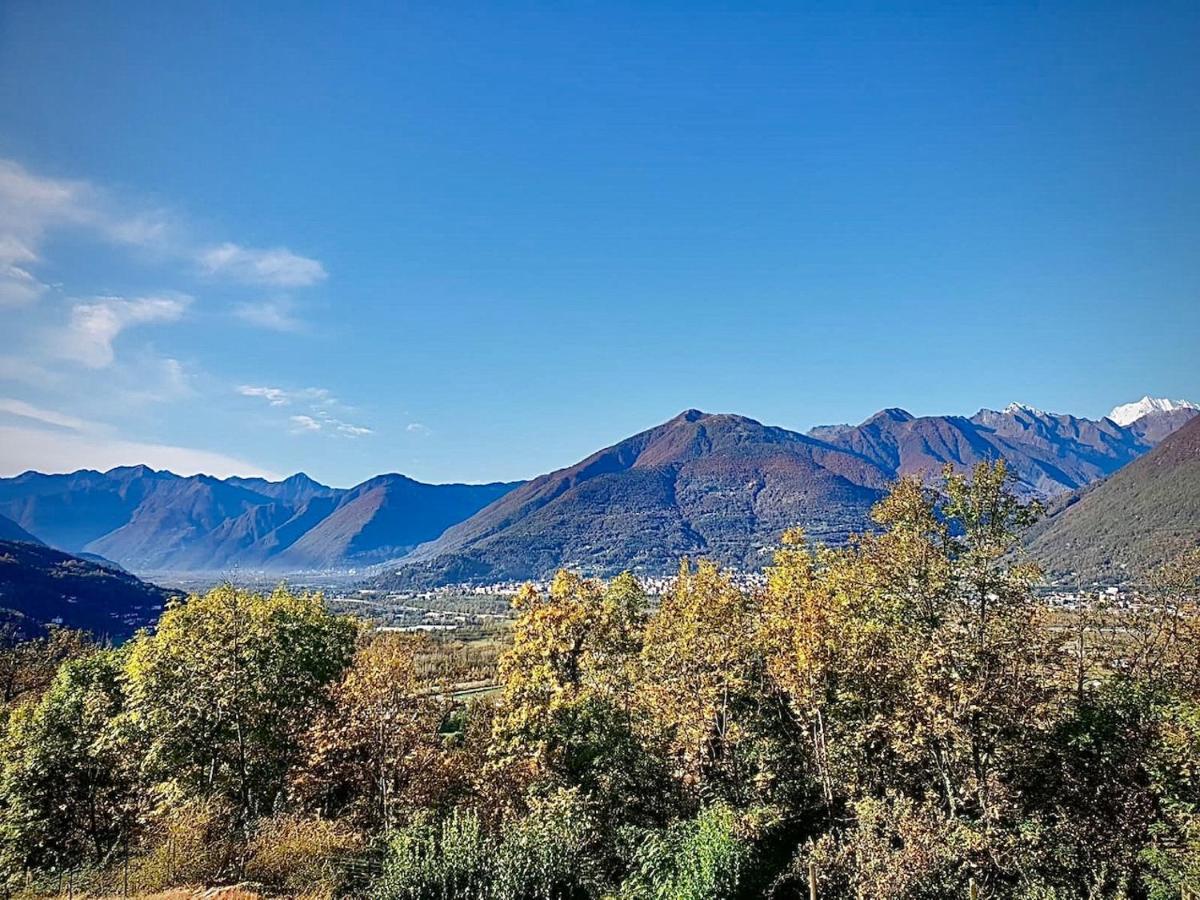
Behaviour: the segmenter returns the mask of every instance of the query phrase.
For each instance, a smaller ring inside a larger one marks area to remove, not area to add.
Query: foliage
[[[273,885],[293,891],[311,890],[318,885],[326,885],[332,893],[340,882],[337,864],[358,854],[363,848],[363,836],[344,821],[312,818],[284,813],[258,823],[253,837],[249,843],[245,874],[251,881]]]
[[[728,805],[718,804],[703,809],[694,819],[677,821],[663,831],[651,831],[637,834],[640,844],[635,853],[631,875],[621,884],[620,897],[624,900],[719,900],[737,895],[739,886],[753,860],[753,847],[738,831],[737,815]]]
[[[220,796],[232,805],[236,823],[243,828],[253,816],[270,812],[298,755],[299,738],[326,701],[326,687],[340,676],[350,660],[355,634],[353,623],[327,614],[320,595],[295,594],[282,588],[263,596],[225,585],[166,609],[155,632],[141,634],[132,642],[127,669],[129,718],[144,742],[145,765],[166,798]]]
[[[574,792],[560,791],[534,804],[527,817],[509,822],[497,832],[489,834],[477,813],[455,811],[439,822],[423,815],[391,836],[383,876],[377,881],[373,896],[382,900],[479,900],[565,900],[595,896],[595,877],[587,865],[594,823]]]
[[[418,678],[416,656],[424,649],[420,638],[388,632],[363,638],[341,682],[334,687],[330,704],[321,708],[303,740],[305,758],[291,781],[304,804],[326,816],[347,816],[369,829],[390,827],[401,810],[434,806],[448,790],[452,776],[437,730],[446,712],[445,703]]]
[[[8,723],[0,781],[0,799],[4,813],[0,832],[6,868],[59,868],[83,861],[98,862],[108,855],[127,832],[132,816],[130,775],[111,726],[124,703],[119,681],[122,659],[120,652],[109,650],[65,662],[44,695],[18,708]]]

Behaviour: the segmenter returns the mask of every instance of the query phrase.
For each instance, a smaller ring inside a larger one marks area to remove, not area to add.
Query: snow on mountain
[[[1017,402],[1011,402],[1004,408],[1003,413],[1010,415],[1014,415],[1023,412],[1029,413],[1038,416],[1046,416],[1045,411],[1031,405]]]
[[[1152,398],[1147,395],[1138,401],[1117,406],[1109,413],[1108,418],[1122,426],[1127,426],[1152,413],[1166,413],[1182,409],[1200,410],[1200,406],[1190,401],[1184,400],[1172,400],[1164,398]]]

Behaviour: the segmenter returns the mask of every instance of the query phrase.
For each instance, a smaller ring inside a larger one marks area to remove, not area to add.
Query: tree
[[[66,867],[102,861],[122,840],[128,840],[136,809],[133,775],[128,764],[128,753],[112,726],[124,703],[121,680],[122,654],[108,649],[63,664],[45,694],[19,708],[9,721],[0,773],[0,809],[4,810],[0,830],[6,867],[10,872],[26,868]]]
[[[645,676],[640,692],[644,717],[661,725],[667,735],[676,774],[694,800],[706,795],[741,805],[768,800],[783,773],[780,763],[793,736],[785,706],[766,678],[766,663],[759,639],[760,603],[757,597],[742,592],[709,561],[701,561],[694,571],[685,559],[672,589],[647,627],[642,659]]]
[[[341,676],[351,658],[357,628],[351,620],[328,614],[320,594],[296,594],[282,587],[265,595],[225,585],[171,606],[163,614],[155,633],[142,632],[133,640],[127,667],[130,721],[143,742],[146,768],[155,777],[162,798],[218,796],[227,800],[234,811],[233,826],[244,833],[248,820],[271,811],[284,786],[286,775],[298,757],[301,734],[328,701],[328,687]]]
[[[515,791],[534,785],[579,788],[603,824],[614,829],[621,822],[653,820],[672,801],[657,721],[646,717],[641,702],[641,658],[646,596],[634,577],[622,574],[606,586],[565,571],[557,574],[547,594],[528,586],[517,596],[512,648],[500,659],[499,675],[504,692],[495,717],[491,774],[506,778]]]
[[[1011,558],[1018,535],[1037,513],[1012,495],[1003,463],[979,465],[970,480],[947,469],[940,492],[927,489],[918,479],[902,479],[872,512],[879,531],[860,536],[843,550],[812,552],[803,547],[801,535],[789,535],[770,574],[766,605],[770,671],[806,727],[813,764],[833,823],[844,816],[854,821],[864,809],[910,836],[927,821],[976,849],[958,856],[955,883],[972,870],[985,879],[1016,878],[1016,832],[1026,810],[1013,784],[1035,748],[1054,723],[1057,646],[1042,622],[1043,608],[1033,592],[1038,570]],[[864,857],[865,848],[893,846],[863,841],[852,826],[842,837],[854,842],[856,865],[863,874],[877,864]],[[859,880],[864,890],[893,889]]]
[[[326,816],[349,815],[364,827],[389,829],[397,823],[397,810],[436,806],[446,789],[447,761],[437,730],[448,709],[436,686],[425,683],[417,676],[415,655],[425,641],[420,637],[386,632],[363,638],[351,665],[332,692],[330,704],[321,709],[304,739],[305,759],[292,781],[302,799]]]

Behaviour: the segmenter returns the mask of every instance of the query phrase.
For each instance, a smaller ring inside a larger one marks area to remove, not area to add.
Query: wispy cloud
[[[406,427],[407,432],[424,436],[428,436],[432,433],[430,428],[419,422],[411,422]]]
[[[337,406],[341,405],[328,389],[317,387],[308,387],[294,390],[277,387],[249,385],[242,385],[236,388],[236,392],[243,396],[264,399],[274,406],[282,406],[294,403],[310,404],[316,406]]]
[[[248,397],[259,397],[264,399],[273,406],[283,406],[290,403],[290,397],[283,389],[271,387],[243,385],[237,388],[237,394]]]
[[[69,472],[84,468],[106,469],[121,465],[144,464],[186,475],[201,472],[217,476],[240,475],[278,478],[276,473],[235,456],[217,452],[168,444],[130,440],[120,437],[111,426],[11,397],[0,397],[0,476],[12,475],[32,469],[44,472]]]
[[[179,321],[192,299],[185,295],[130,298],[104,297],[75,304],[72,308],[69,322],[65,330],[54,343],[58,357],[78,362],[88,368],[103,368],[112,364],[115,358],[114,341],[124,330],[135,326]]]
[[[231,241],[203,249],[198,253],[198,261],[203,271],[209,275],[227,277],[249,284],[282,287],[303,287],[312,285],[326,278],[327,274],[323,266],[318,260],[296,254],[285,248],[258,249],[241,246]]]
[[[80,418],[41,407],[36,406],[15,398],[0,398],[0,414],[20,419],[29,420],[42,424],[73,431],[81,431],[97,428],[94,424]]]
[[[242,385],[236,388],[236,393],[246,397],[261,399],[274,407],[300,406],[307,410],[302,413],[298,412],[287,417],[288,428],[293,434],[324,433],[328,435],[356,438],[374,434],[373,428],[349,422],[339,417],[354,411],[346,407],[326,388],[310,387],[292,390],[279,387],[251,385]]]
[[[294,429],[299,432],[309,432],[322,431],[322,424],[312,417],[307,415],[291,415],[289,419]]]
[[[202,241],[191,235],[181,216],[162,208],[120,197],[86,180],[49,177],[32,172],[13,160],[0,159],[0,308],[30,305],[52,288],[36,273],[46,237],[55,229],[81,229],[109,243],[155,251],[166,258],[181,261],[188,269],[243,285],[297,288],[312,286],[328,277],[321,261],[294,252],[285,247],[253,248],[231,241],[215,243]],[[273,329],[290,320],[278,308],[274,317],[264,314],[246,320]]]
[[[234,315],[249,325],[283,333],[297,333],[303,331],[305,327],[304,323],[295,315],[291,302],[286,300],[271,300],[266,301],[243,303],[234,307]]]
[[[12,307],[31,304],[49,290],[50,286],[35,275],[34,268],[41,260],[41,247],[50,231],[61,228],[79,228],[88,230],[108,242],[137,247],[162,247],[167,241],[172,225],[169,213],[155,208],[127,210],[109,194],[84,180],[54,178],[36,175],[12,160],[0,160],[0,306]]]

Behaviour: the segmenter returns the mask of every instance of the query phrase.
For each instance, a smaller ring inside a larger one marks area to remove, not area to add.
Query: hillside
[[[839,544],[851,532],[869,526],[868,511],[881,489],[902,475],[936,476],[947,462],[964,471],[980,461],[1006,458],[1017,479],[1017,490],[1030,498],[1053,499],[1108,475],[1151,450],[1153,440],[1145,434],[1170,431],[1159,417],[1178,415],[1178,410],[1150,409],[1133,430],[1105,418],[1098,421],[1044,412],[1014,403],[1002,411],[982,410],[973,416],[916,417],[901,408],[885,409],[858,425],[823,426],[803,435],[734,415],[712,415],[693,410],[603,450],[570,467],[540,476],[387,567],[379,585],[424,585],[460,581],[491,581],[543,577],[562,565],[605,575],[626,569],[653,575],[671,571],[681,555],[705,556],[742,569],[759,569],[787,526],[802,525],[815,540]]]
[[[0,515],[0,541],[20,541],[38,544],[42,543],[38,539],[9,518]]]
[[[692,410],[528,483],[425,484],[399,474],[379,475],[349,489],[329,487],[300,472],[277,483],[259,478],[183,477],[141,465],[57,475],[30,472],[0,481],[0,512],[12,537],[32,536],[70,554],[91,554],[140,573],[269,574],[341,570],[403,563],[402,582],[427,583],[524,578],[567,565],[603,574],[629,567],[652,574],[671,570],[680,554],[705,555],[739,568],[759,568],[786,527],[803,524],[815,539],[836,543],[867,523],[866,511],[880,490],[902,474],[935,478],[947,462],[963,471],[984,460],[1007,459],[1021,495],[1053,501],[1118,472],[1198,413],[1194,404],[1146,397],[1098,420],[1044,412],[1019,403],[966,416],[915,416],[900,408],[885,409],[857,425],[820,426],[805,435],[735,415],[711,415]]]
[[[805,436],[734,415],[711,415],[690,409],[671,420],[600,451],[574,465],[534,479],[403,559],[401,581],[492,580],[539,577],[561,565],[603,573],[625,568],[656,574],[671,569],[683,554],[700,555],[743,568],[757,568],[784,528],[803,522],[814,539],[836,542],[865,525],[867,513],[891,478],[891,472],[858,455]]]
[[[37,633],[43,626],[52,623],[89,630],[100,636],[121,639],[156,620],[163,606],[176,592],[168,591],[123,572],[41,545],[24,542],[0,541],[0,607],[5,619],[27,633]]]
[[[1179,552],[1200,543],[1200,418],[1193,418],[1185,426],[1166,438],[1155,450],[1105,480],[1058,503],[1028,537],[1028,552],[1041,563],[1052,577],[1074,579],[1074,571],[1084,583],[1144,580],[1149,572]]]

